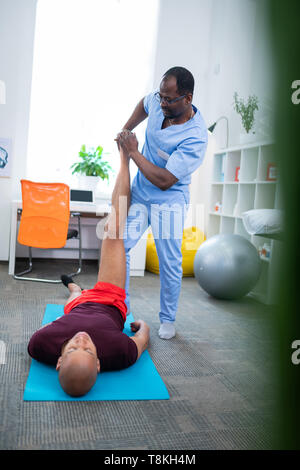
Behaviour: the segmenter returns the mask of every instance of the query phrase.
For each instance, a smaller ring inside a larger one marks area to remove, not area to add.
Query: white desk
[[[101,200],[93,204],[87,204],[72,202],[70,202],[70,212],[80,212],[81,217],[90,218],[98,218],[100,219],[108,215],[111,211],[110,203]],[[9,263],[9,267],[8,271],[9,275],[13,275],[15,268],[16,245],[17,239],[18,213],[18,209],[22,209],[22,200],[13,200],[11,208],[11,221],[10,240]],[[144,276],[146,253],[146,237],[142,238],[130,252],[130,276]]]

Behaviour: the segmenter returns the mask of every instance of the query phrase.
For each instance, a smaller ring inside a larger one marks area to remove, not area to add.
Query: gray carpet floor
[[[34,331],[40,327],[46,303],[64,303],[68,293],[64,286],[14,280],[7,273],[8,263],[0,263],[0,340],[6,344],[5,364],[0,365],[0,449],[76,449],[135,450],[268,449],[272,449],[275,430],[276,386],[274,356],[274,345],[271,333],[271,322],[272,310],[248,297],[238,301],[219,301],[208,296],[199,286],[194,278],[184,278],[176,322],[177,336],[169,341],[159,339],[157,332],[159,325],[159,276],[146,272],[145,277],[131,278],[131,309],[134,317],[143,319],[150,325],[151,333],[149,352],[170,393],[170,401],[61,402],[23,402],[23,395],[31,360],[27,353],[27,343]],[[84,265],[83,273],[75,279],[84,288],[91,288],[95,282],[97,274],[97,262],[87,261]],[[48,275],[54,276],[72,269],[68,261],[43,261],[37,264],[37,269],[46,269]]]

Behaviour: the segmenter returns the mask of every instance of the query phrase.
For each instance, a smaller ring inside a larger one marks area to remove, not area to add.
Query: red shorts
[[[101,282],[97,282],[93,289],[85,290],[82,291],[81,295],[76,298],[72,301],[67,304],[64,308],[64,313],[67,314],[75,307],[83,303],[90,302],[94,302],[106,305],[113,305],[119,309],[124,321],[126,321],[127,305],[126,307],[125,300],[126,294],[124,289],[110,283]]]

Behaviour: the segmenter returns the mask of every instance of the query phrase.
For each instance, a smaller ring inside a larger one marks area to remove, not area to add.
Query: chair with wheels
[[[77,271],[69,274],[69,276],[75,276],[81,272],[82,264],[81,230],[80,217],[80,213],[76,212],[70,213],[70,191],[69,186],[63,183],[48,183],[32,182],[28,180],[21,180],[22,196],[22,209],[18,210],[21,217],[17,240],[21,244],[29,247],[29,265],[27,269],[18,273],[14,273],[14,278],[20,280],[36,281],[40,282],[59,283],[63,281],[59,280],[30,277],[23,276],[32,271],[33,266],[32,259],[32,248],[48,249],[61,248],[65,246],[67,239],[74,238],[78,239],[78,247],[79,251]],[[69,230],[69,221],[70,217],[77,217],[78,226],[78,230]]]

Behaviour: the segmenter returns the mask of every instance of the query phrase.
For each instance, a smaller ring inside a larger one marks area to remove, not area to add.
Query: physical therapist
[[[158,334],[163,339],[171,339],[176,335],[175,322],[182,281],[182,255],[181,250],[184,222],[189,202],[189,186],[192,174],[203,162],[207,146],[207,128],[200,112],[192,103],[194,87],[194,76],[184,67],[173,67],[164,74],[161,81],[159,91],[152,93],[141,99],[116,139],[130,158],[137,164],[138,171],[132,183],[131,202],[124,239],[127,261],[126,302],[130,312],[129,282],[130,268],[130,251],[136,244],[150,224],[151,225],[159,261],[160,279],[160,326]],[[140,154],[136,137],[131,131],[148,117],[144,146]]]

